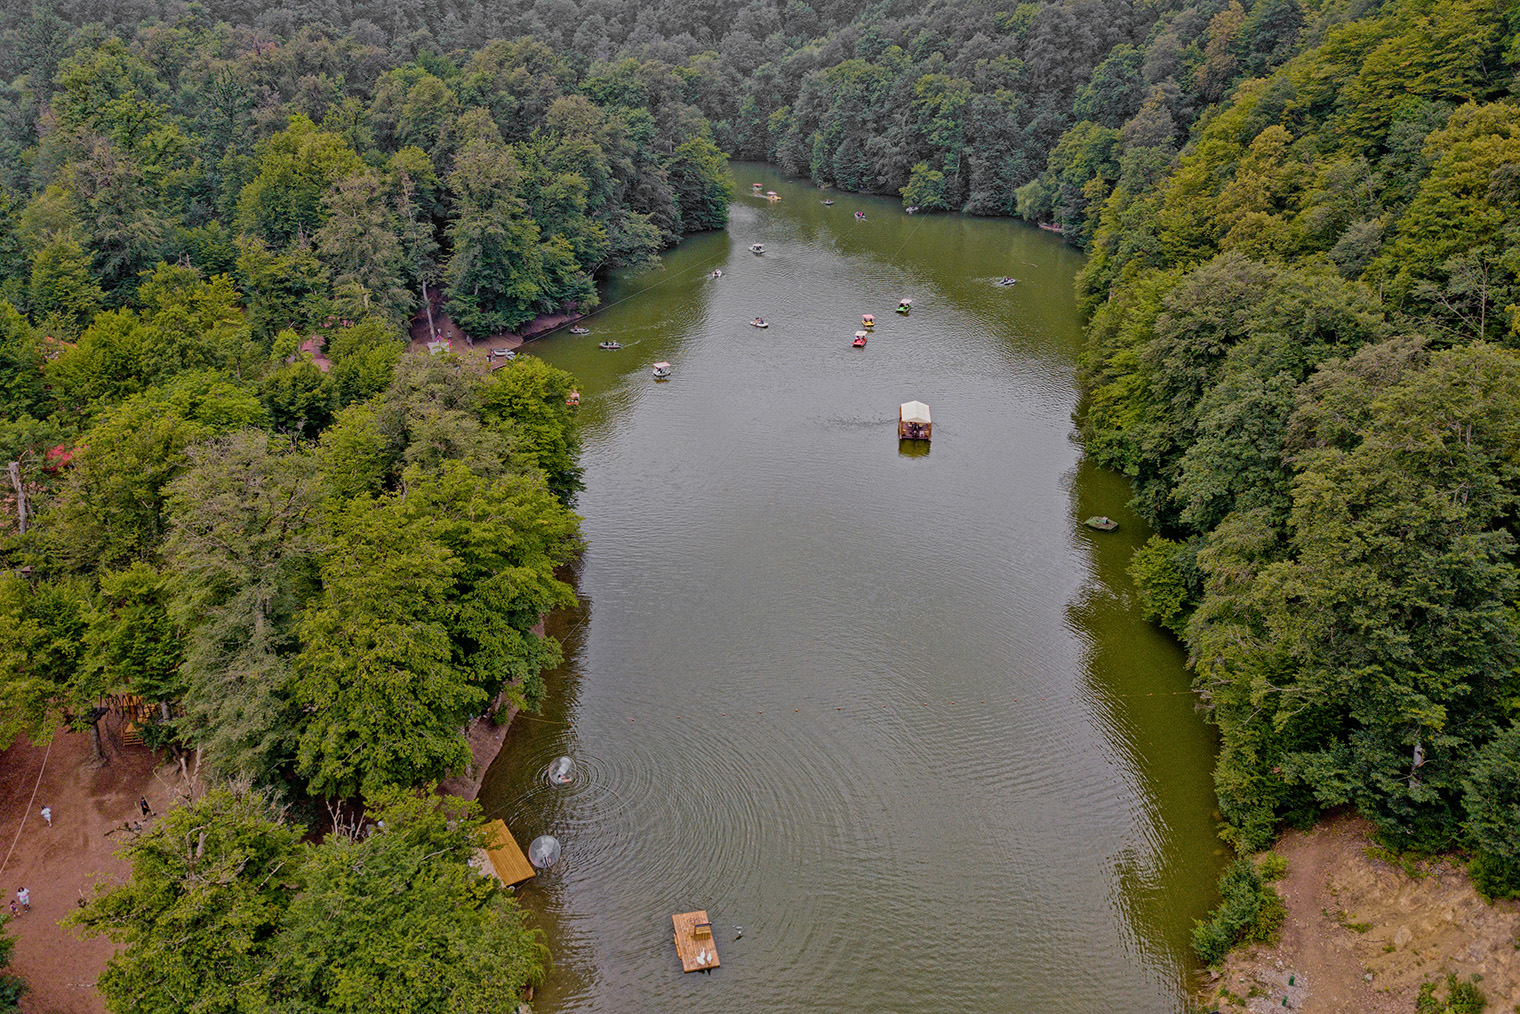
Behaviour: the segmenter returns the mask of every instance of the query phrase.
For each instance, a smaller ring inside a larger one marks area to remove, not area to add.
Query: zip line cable
[[[20,823],[4,862],[0,864],[0,872],[4,871],[13,855],[29,814],[35,801],[50,753],[51,745],[51,740],[49,740],[31,797],[21,816]]]

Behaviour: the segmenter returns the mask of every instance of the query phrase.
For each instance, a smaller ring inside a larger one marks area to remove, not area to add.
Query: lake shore
[[[437,788],[440,793],[472,800],[477,798],[485,775],[501,750],[510,728],[520,709],[515,703],[508,703],[511,687],[503,689],[485,713],[473,719],[466,725],[464,733],[471,752],[471,761],[465,770],[442,780]],[[546,637],[545,619],[542,615],[531,631],[540,638]],[[503,707],[507,711],[502,718]]]
[[[1352,815],[1335,815],[1306,831],[1287,831],[1272,850],[1288,860],[1287,875],[1276,884],[1287,913],[1276,945],[1255,945],[1232,952],[1200,993],[1206,1011],[1267,1013],[1291,1010],[1311,1014],[1407,1014],[1413,1010],[1421,983],[1455,973],[1462,979],[1477,974],[1492,1011],[1509,1011],[1520,1003],[1520,902],[1487,902],[1478,894],[1463,868],[1445,859],[1402,865],[1380,858],[1369,822]]]

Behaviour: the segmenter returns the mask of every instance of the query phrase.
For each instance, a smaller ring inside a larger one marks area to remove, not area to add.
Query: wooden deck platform
[[[503,884],[509,887],[535,877],[536,871],[523,852],[502,820],[496,818],[485,826],[494,844],[482,851],[489,865],[489,872],[494,873]]]
[[[674,941],[685,972],[711,969],[720,966],[709,918],[703,910],[673,915]]]

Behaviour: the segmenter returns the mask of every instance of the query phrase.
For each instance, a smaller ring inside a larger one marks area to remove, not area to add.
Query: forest
[[[378,996],[405,1010],[420,976],[430,1010],[502,1010],[543,972],[542,946],[507,893],[470,873],[477,810],[427,798],[432,785],[471,762],[463,729],[471,719],[539,705],[559,644],[535,631],[544,613],[575,601],[560,572],[581,545],[573,501],[581,483],[571,377],[529,356],[489,371],[481,355],[430,355],[408,343],[413,320],[445,312],[473,339],[509,332],[541,314],[595,306],[600,272],[644,265],[686,233],[723,226],[729,197],[725,157],[670,66],[637,58],[577,68],[538,39],[496,40],[469,52],[396,54],[357,35],[284,39],[200,17],[76,27],[40,5],[8,27],[0,145],[0,444],[9,467],[0,584],[0,743],[46,740],[61,725],[96,736],[110,701],[127,694],[152,704],[154,718],[136,730],[216,791],[168,814],[126,846],[134,878],[79,911],[80,929],[129,943],[98,985],[112,1010],[233,1009],[373,1010]],[[320,955],[310,938],[344,911],[355,939],[325,935]],[[403,894],[376,888],[400,876],[413,886]]]
[[[0,744],[67,725],[89,731],[102,698],[131,692],[163,706],[148,735],[232,782],[174,818],[214,826],[227,869],[282,871],[277,892],[239,872],[208,902],[169,822],[132,844],[133,881],[80,911],[80,927],[131,943],[101,985],[113,1010],[177,1010],[130,987],[149,966],[226,1011],[257,995],[340,1010],[390,987],[373,951],[350,946],[354,990],[329,997],[308,959],[311,927],[372,888],[322,873],[343,865],[424,872],[438,901],[479,915],[458,938],[424,921],[407,938],[460,1009],[494,1009],[496,987],[457,955],[484,938],[514,954],[513,990],[542,974],[541,946],[507,897],[478,891],[462,873],[471,817],[417,804],[424,790],[468,758],[461,726],[499,703],[535,708],[559,646],[532,633],[540,615],[573,599],[558,573],[579,547],[577,439],[568,376],[528,357],[493,372],[407,351],[410,321],[440,308],[480,340],[568,306],[595,307],[598,280],[727,220],[727,158],[763,159],[826,186],[897,195],[922,209],[1025,217],[1085,250],[1081,430],[1088,455],[1132,479],[1137,511],[1158,531],[1130,564],[1147,614],[1186,644],[1201,705],[1222,737],[1215,775],[1224,837],[1243,853],[1334,807],[1355,807],[1400,851],[1465,850],[1486,893],[1520,896],[1520,259],[1519,9],[1501,0],[933,0],[763,0],[207,1],[42,0],[0,15],[0,435],[10,473],[0,581]],[[337,800],[390,818],[393,836],[304,835]],[[249,935],[201,950],[164,949],[177,934],[235,922]]]

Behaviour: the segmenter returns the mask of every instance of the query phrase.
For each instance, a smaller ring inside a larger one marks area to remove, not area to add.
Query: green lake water
[[[1126,508],[1126,481],[1085,463],[1072,425],[1081,324],[1071,285],[1081,257],[1055,237],[1011,221],[904,214],[896,202],[820,190],[739,164],[729,230],[686,240],[656,271],[614,280],[585,337],[558,333],[526,348],[579,378],[586,489],[578,502],[588,546],[574,576],[582,605],[549,621],[566,648],[542,715],[519,717],[480,794],[488,816],[504,816],[522,844],[545,832],[563,841],[561,863],[519,890],[554,954],[554,970],[534,1001],[538,1012],[1029,1012],[1180,1012],[1189,982],[1188,929],[1212,902],[1221,861],[1210,778],[1214,739],[1195,711],[1179,646],[1142,621],[1123,565],[1148,532]],[[683,975],[671,940],[671,913],[707,909],[723,967]],[[935,438],[927,451],[896,440],[897,405],[913,398],[932,406]],[[562,753],[578,763],[571,786],[550,787],[544,771]],[[1121,521],[1117,533],[1092,533],[1079,522],[1096,513]],[[864,350],[850,347],[863,312],[878,322]],[[752,181],[783,196],[774,204],[750,196]],[[672,362],[671,380],[653,381],[652,363]],[[901,296],[915,300],[908,318],[892,312]]]

